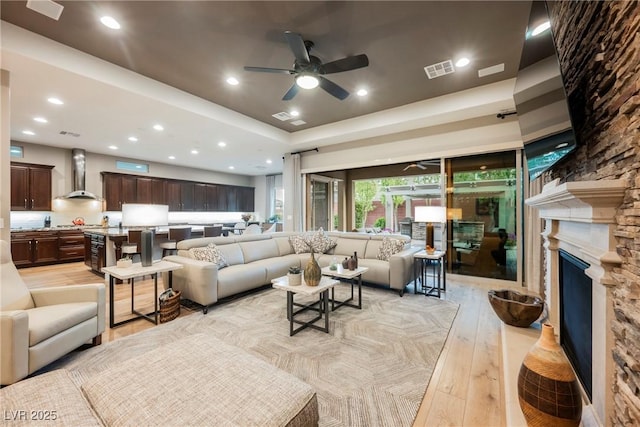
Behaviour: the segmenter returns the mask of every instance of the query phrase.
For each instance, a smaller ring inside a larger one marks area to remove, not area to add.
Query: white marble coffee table
[[[287,318],[290,324],[290,336],[294,335],[305,328],[313,328],[328,333],[329,331],[329,314],[328,291],[340,282],[327,276],[322,276],[318,286],[307,286],[303,280],[301,285],[294,286],[289,285],[287,276],[283,276],[272,280],[272,286],[276,289],[287,291]],[[308,304],[294,303],[294,294],[309,296],[319,295],[318,301]],[[296,315],[308,310],[317,311],[318,315],[311,320],[305,321],[295,319]],[[323,318],[324,313],[324,327],[320,327],[314,324]],[[302,307],[294,312],[294,306]],[[302,325],[294,330],[294,324]]]
[[[338,279],[345,279],[349,281],[351,285],[351,297],[343,301],[336,301],[334,295],[335,288],[331,288],[331,297],[332,311],[344,305],[355,308],[360,309],[362,308],[362,274],[370,269],[367,267],[358,267],[357,269],[351,270],[343,268],[342,265],[337,265],[336,270],[331,270],[329,266],[322,268],[322,275]],[[358,301],[357,305],[350,302],[354,300],[354,286],[356,283],[356,279],[358,279],[357,283],[358,287]]]

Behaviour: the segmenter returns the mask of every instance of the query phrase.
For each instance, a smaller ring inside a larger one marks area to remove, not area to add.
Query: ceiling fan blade
[[[297,62],[303,64],[309,64],[310,60],[308,52],[303,39],[300,34],[289,31],[285,31],[285,36],[288,42],[290,48],[294,54]]]
[[[319,78],[320,82],[319,86],[324,90],[335,97],[341,100],[345,99],[349,96],[349,92],[348,92],[340,86],[321,76],[316,76]]]
[[[423,165],[418,163],[419,164],[414,165],[417,166],[419,169],[424,170],[426,169],[426,166]]]
[[[413,167],[413,165],[409,164],[411,165],[406,166],[403,170],[403,171],[407,171],[409,169]]]
[[[366,54],[359,54],[361,55],[352,56],[341,59],[324,64],[323,65],[324,74],[329,74],[347,71],[351,70],[365,67],[369,65],[369,61]]]
[[[299,88],[297,84],[297,83],[294,82],[293,86],[289,89],[283,97],[282,100],[287,101],[292,99],[298,92]]]
[[[247,71],[260,72],[277,73],[288,74],[292,74],[296,73],[292,70],[284,69],[273,68],[263,67],[258,67],[246,66],[243,68]]]

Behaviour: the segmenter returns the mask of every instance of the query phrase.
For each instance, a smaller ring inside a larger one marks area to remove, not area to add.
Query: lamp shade
[[[415,222],[438,223],[442,223],[446,222],[446,208],[439,206],[419,206],[415,208]]]
[[[122,224],[126,227],[150,227],[168,225],[168,205],[148,204],[126,204],[122,204]]]
[[[449,208],[447,211],[447,219],[450,220],[461,220],[462,218],[462,209],[460,208]]]

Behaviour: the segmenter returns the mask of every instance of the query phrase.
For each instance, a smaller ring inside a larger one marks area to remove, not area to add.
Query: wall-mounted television
[[[533,1],[514,92],[514,99],[523,141],[530,181],[535,179],[569,153],[575,149],[577,144],[571,121],[565,89],[551,30],[549,29],[537,35],[532,35],[533,30],[549,18],[545,2],[541,1]]]

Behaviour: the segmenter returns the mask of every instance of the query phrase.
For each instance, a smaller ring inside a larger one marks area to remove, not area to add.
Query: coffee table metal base
[[[315,329],[327,333],[329,332],[329,318],[328,289],[319,293],[319,300],[307,305],[294,302],[294,292],[290,291],[287,291],[287,318],[290,324],[290,336],[292,336],[304,329],[309,328]],[[318,315],[309,320],[305,321],[295,319],[295,316],[300,313],[308,311],[309,310],[317,311]],[[321,327],[315,324],[317,321],[321,320],[324,316],[324,327]],[[294,311],[294,307],[302,307],[299,309]],[[300,327],[294,328],[295,324],[301,325]]]

